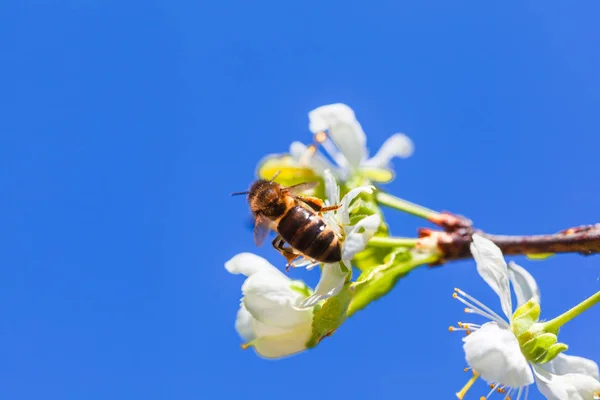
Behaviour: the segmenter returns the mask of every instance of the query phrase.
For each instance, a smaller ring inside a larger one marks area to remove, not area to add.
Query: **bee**
[[[306,182],[288,187],[275,183],[274,178],[270,180],[259,179],[253,182],[248,191],[235,193],[231,195],[242,195],[247,194],[247,200],[255,220],[254,233],[255,243],[259,246],[264,242],[270,229],[278,233],[272,243],[273,247],[285,257],[289,268],[293,260],[301,256],[308,258],[314,263],[320,262],[329,263],[341,261],[341,241],[334,229],[323,220],[322,213],[337,210],[341,205],[324,206],[323,201],[316,197],[299,195],[302,192],[315,188],[319,182]]]

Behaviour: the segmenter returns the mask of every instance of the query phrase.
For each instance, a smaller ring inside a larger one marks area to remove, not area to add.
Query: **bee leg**
[[[286,272],[289,272],[289,268],[290,268],[294,259],[298,258],[301,254],[296,252],[290,245],[286,246],[286,243],[280,235],[277,235],[272,242],[273,247],[285,257],[287,261],[286,268]]]
[[[334,211],[340,208],[342,204],[328,206],[324,206],[323,201],[317,197],[309,196],[297,196],[297,199],[301,201],[310,207],[316,212],[320,215],[325,212]]]
[[[341,206],[341,204],[339,204],[337,205],[327,206],[322,208],[320,211],[320,215],[321,214],[325,212],[334,211],[340,208]]]

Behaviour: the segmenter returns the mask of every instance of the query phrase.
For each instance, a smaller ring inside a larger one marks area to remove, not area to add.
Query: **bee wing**
[[[254,241],[257,246],[261,246],[266,238],[269,232],[271,224],[269,220],[261,216],[257,216],[255,221],[254,232]]]
[[[315,188],[319,185],[319,181],[312,181],[310,182],[305,182],[301,183],[291,186],[285,188],[284,190],[292,194],[299,194],[306,191],[311,190]]]

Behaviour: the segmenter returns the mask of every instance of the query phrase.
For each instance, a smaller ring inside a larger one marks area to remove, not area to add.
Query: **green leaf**
[[[351,293],[350,284],[347,283],[341,291],[337,295],[327,299],[321,307],[315,309],[313,316],[312,327],[312,335],[306,345],[309,348],[316,346],[323,338],[330,335],[343,323],[347,316],[347,311],[351,298]]]
[[[526,342],[521,346],[521,350],[527,359],[533,362],[538,362],[543,356],[557,341],[557,336],[550,333],[542,333]]]
[[[556,254],[554,253],[541,253],[537,254],[526,254],[526,257],[532,260],[544,260]]]
[[[530,300],[518,308],[516,310],[512,317],[511,326],[514,333],[518,338],[523,334],[527,332],[539,319],[541,311],[539,304],[535,300],[531,299]]]
[[[290,285],[291,290],[292,290],[296,292],[305,297],[307,297],[311,296],[313,292],[311,288],[306,285],[303,281],[298,280],[294,280]]]
[[[355,283],[353,284],[354,288],[353,296],[348,311],[349,316],[364,308],[370,303],[378,299],[388,293],[395,285],[399,279],[403,277],[418,266],[430,263],[436,260],[438,256],[429,254],[425,255],[421,254],[414,254],[405,248],[397,248],[387,255],[384,259],[384,263],[369,268],[363,271]]]
[[[553,345],[548,349],[548,351],[540,358],[541,359],[537,362],[541,364],[548,362],[552,360],[559,354],[567,350],[569,346],[563,343],[557,343]]]
[[[385,258],[390,254],[390,249],[382,247],[372,247],[368,246],[365,250],[359,253],[353,258],[352,263],[355,267],[362,271],[366,271],[370,269],[385,263]]]

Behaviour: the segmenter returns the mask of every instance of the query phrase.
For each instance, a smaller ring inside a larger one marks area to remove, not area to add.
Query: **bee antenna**
[[[244,195],[248,194],[250,192],[248,191],[245,191],[241,192],[237,192],[231,193],[231,196]]]
[[[281,170],[278,170],[274,175],[272,179],[270,181],[272,182],[278,177],[281,172]]]

